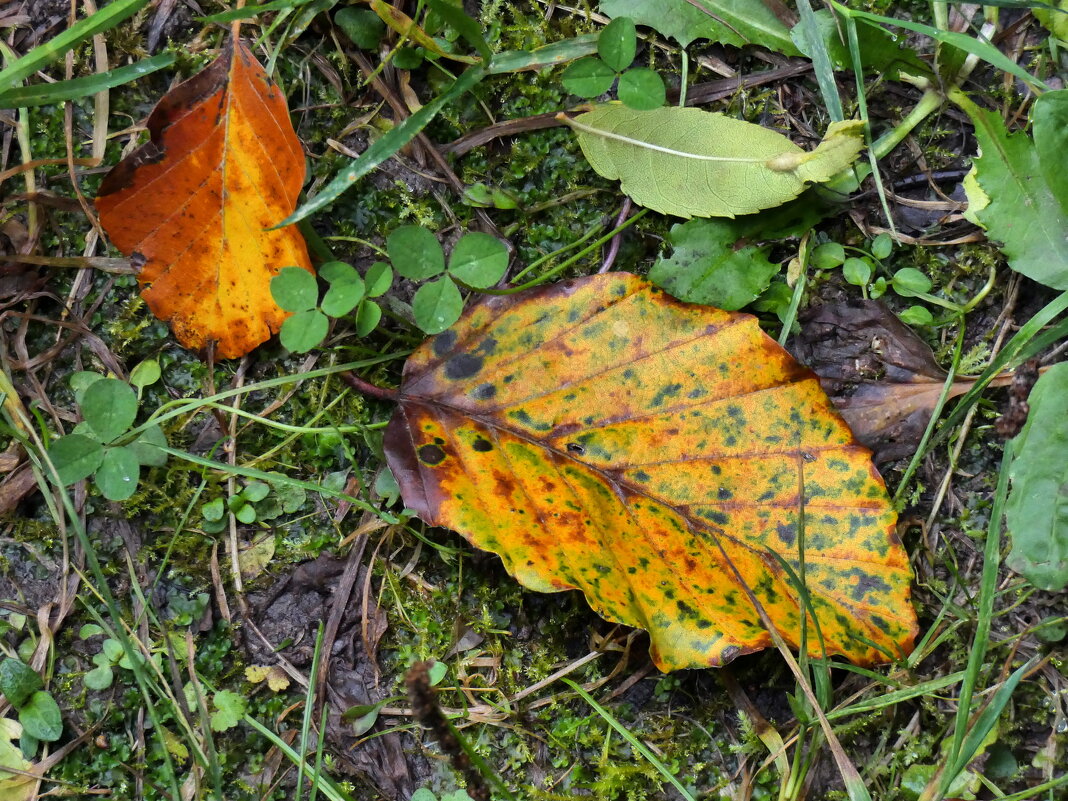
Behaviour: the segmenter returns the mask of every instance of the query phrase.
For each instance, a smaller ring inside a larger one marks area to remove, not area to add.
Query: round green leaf
[[[303,353],[321,344],[327,334],[329,326],[329,319],[316,308],[298,312],[284,321],[280,330],[280,342],[288,350],[295,353]]]
[[[570,92],[581,97],[590,98],[602,95],[610,89],[616,77],[616,72],[599,59],[590,57],[578,60],[567,67],[561,76],[561,80],[565,88]]]
[[[357,313],[356,320],[356,334],[361,337],[370,334],[377,326],[382,316],[382,312],[381,308],[377,303],[365,299],[361,304]]]
[[[250,524],[256,521],[256,512],[254,507],[248,503],[243,503],[234,510],[235,519],[244,524]]]
[[[508,253],[504,245],[491,235],[476,232],[466,234],[460,238],[452,252],[449,263],[449,273],[468,286],[483,289],[493,286],[503,277],[508,265]]]
[[[662,78],[656,71],[645,68],[636,68],[624,72],[620,77],[617,93],[621,102],[630,108],[643,111],[653,110],[664,105],[666,98],[666,88]]]
[[[872,275],[872,267],[868,262],[863,259],[855,257],[849,257],[844,263],[842,268],[844,277],[847,282],[856,286],[866,286]]]
[[[419,226],[408,225],[397,228],[387,237],[387,251],[394,268],[404,277],[414,280],[424,280],[438,275],[445,270],[445,256],[440,244],[432,232]]]
[[[873,241],[871,247],[871,253],[877,259],[882,260],[886,258],[891,254],[893,247],[893,240],[889,234],[885,233],[880,233]]]
[[[81,406],[83,416],[85,421],[102,442],[107,443],[124,433],[133,423],[137,415],[138,400],[135,392],[129,385],[116,379],[104,379],[91,385],[84,393]]]
[[[318,285],[315,276],[306,270],[293,266],[287,266],[282,268],[271,280],[270,286],[272,295],[278,306],[284,310],[294,312],[300,312],[312,309],[316,306],[319,294]]]
[[[372,11],[368,9],[344,8],[337,12],[334,17],[334,22],[357,47],[363,50],[376,50],[385,32],[385,23]]]
[[[364,281],[353,267],[343,262],[329,262],[320,268],[319,273],[330,285],[321,304],[321,310],[326,314],[332,317],[340,317],[352,311],[364,295]]]
[[[29,700],[19,711],[19,722],[23,725],[24,732],[41,741],[50,742],[57,740],[61,736],[63,727],[61,714],[58,705],[52,696],[47,691],[39,690],[32,695]]]
[[[69,383],[74,393],[76,402],[81,405],[83,396],[86,389],[94,383],[105,378],[104,376],[98,373],[87,371],[79,371],[72,374],[69,379]]]
[[[629,17],[616,17],[601,32],[598,38],[598,53],[608,67],[618,72],[627,68],[635,58],[637,41],[635,23]]]
[[[134,386],[141,388],[149,386],[153,384],[161,378],[161,369],[158,361],[154,359],[144,360],[132,369],[130,376],[130,383]]]
[[[148,428],[133,442],[128,445],[137,458],[141,465],[160,467],[165,466],[169,455],[161,449],[168,446],[167,439],[159,425],[153,425]]]
[[[240,494],[247,501],[253,503],[261,501],[266,498],[270,491],[270,485],[264,482],[252,482],[243,489]]]
[[[388,263],[380,261],[376,261],[368,269],[364,280],[366,289],[365,293],[366,297],[372,298],[381,296],[388,291],[392,283],[393,275],[392,269]]]
[[[872,299],[877,299],[885,294],[888,285],[886,279],[881,276],[874,281],[869,289],[869,294]]]
[[[222,498],[217,498],[202,505],[201,510],[201,514],[205,520],[213,522],[221,520],[225,512],[225,506]]]
[[[101,691],[106,689],[111,686],[114,676],[111,666],[105,664],[97,667],[87,672],[83,678],[83,681],[87,689]]]
[[[444,680],[448,672],[448,667],[445,663],[438,661],[434,661],[431,665],[428,672],[429,682],[431,686],[436,686]]]
[[[424,54],[421,49],[402,47],[395,51],[392,64],[398,69],[407,70],[413,70],[418,68],[423,62]]]
[[[836,242],[828,242],[818,246],[812,251],[811,258],[811,262],[812,266],[819,270],[829,270],[843,264],[845,257],[845,251],[843,246]]]
[[[0,664],[0,691],[11,705],[16,708],[20,708],[34,692],[42,688],[44,684],[37,672],[18,659],[7,657]]]
[[[898,294],[905,297],[911,297],[929,292],[932,286],[931,280],[917,268],[904,268],[896,272],[892,280],[893,289]]]
[[[927,308],[917,305],[913,305],[900,313],[899,317],[904,323],[914,326],[924,326],[931,325],[934,321],[933,315]]]
[[[451,279],[446,276],[422,286],[415,294],[412,305],[416,325],[427,334],[438,334],[450,327],[457,321],[462,311],[463,301],[458,289]]]
[[[57,470],[61,484],[67,486],[90,476],[100,467],[104,454],[104,448],[99,441],[80,434],[71,434],[55,440],[48,449],[48,455]]]
[[[135,452],[127,447],[112,447],[106,449],[101,464],[94,477],[95,483],[105,498],[114,501],[126,500],[134,494],[138,484],[140,464]]]

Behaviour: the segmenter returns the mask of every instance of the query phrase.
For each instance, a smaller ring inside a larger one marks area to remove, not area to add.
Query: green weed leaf
[[[888,233],[880,233],[873,241],[871,247],[871,254],[877,259],[882,260],[887,258],[891,255],[893,248],[893,239]]]
[[[329,325],[329,320],[319,309],[309,309],[295,314],[284,321],[280,330],[280,340],[282,345],[291,352],[296,353],[306,352],[322,343],[328,333]]]
[[[346,315],[353,310],[364,296],[365,286],[363,280],[352,266],[342,262],[329,262],[319,267],[319,273],[330,285],[321,303],[321,310],[327,315],[336,318]]]
[[[999,114],[968,104],[964,106],[975,124],[975,133],[981,155],[973,160],[973,171],[963,183],[970,202],[966,217],[985,228],[992,239],[1001,241],[1011,269],[1055,289],[1068,290],[1068,240],[1064,237],[1068,226],[1068,176],[1063,165],[1063,154],[1068,151],[1068,89],[1045,93],[1036,101],[1032,113],[1034,141],[1024,133],[1009,134]]]
[[[684,47],[694,40],[700,38],[740,47],[747,44],[758,44],[787,55],[800,55],[790,36],[789,29],[782,23],[762,0],[720,0],[708,7],[714,11],[715,18],[687,0],[600,0],[601,11],[611,17],[630,17],[636,23],[648,26],[676,40]]]
[[[1053,366],[1038,379],[1029,396],[1030,414],[1021,433],[1008,444],[1013,453],[1008,475],[1012,483],[1006,506],[1006,524],[1014,544],[1005,564],[1042,589],[1055,592],[1068,587],[1068,461],[1064,457],[1068,444],[1068,363],[1063,362]]]
[[[104,456],[104,447],[99,441],[81,434],[70,434],[54,441],[48,449],[49,458],[55,466],[60,481],[65,487],[90,476],[99,468]]]
[[[94,482],[105,498],[114,501],[126,500],[134,494],[138,484],[140,464],[136,454],[130,447],[108,447],[104,454],[101,464],[94,477]]]
[[[382,312],[381,308],[377,303],[365,299],[361,304],[358,310],[356,317],[355,329],[358,336],[366,336],[372,332],[377,326],[382,316]]]
[[[154,359],[148,359],[141,362],[133,368],[130,374],[130,383],[134,386],[142,389],[155,383],[161,378],[161,369],[158,361]]]
[[[912,297],[928,293],[932,287],[931,279],[918,269],[914,268],[903,268],[895,273],[892,280],[892,285],[895,292],[904,297]]]
[[[454,247],[450,257],[448,270],[451,275],[468,286],[483,289],[491,287],[503,277],[508,265],[508,252],[504,245],[494,237],[488,234],[475,232],[463,235]]]
[[[674,249],[670,258],[661,258],[650,271],[650,280],[681,300],[708,305],[727,310],[736,310],[752,302],[767,289],[773,277],[781,268],[767,259],[767,247],[760,248],[747,244],[735,250],[737,234],[731,223],[723,220],[693,220],[673,227],[667,239]]]
[[[463,301],[459,291],[454,282],[447,276],[421,286],[413,297],[412,308],[416,324],[427,334],[437,334],[448,328],[458,320],[462,311]]]
[[[252,482],[243,489],[240,494],[247,501],[251,503],[256,503],[265,499],[270,492],[270,485],[264,482]]]
[[[387,251],[394,267],[401,276],[414,280],[423,280],[437,276],[445,270],[445,256],[440,244],[434,234],[421,226],[407,225],[395,229],[387,239]]]
[[[213,703],[216,711],[210,715],[210,724],[213,731],[220,732],[236,727],[246,712],[247,704],[245,698],[237,693],[227,690],[222,690],[214,694]]]
[[[98,666],[87,672],[83,678],[83,681],[87,689],[98,691],[104,690],[112,685],[114,678],[114,673],[112,667],[107,664]]]
[[[63,728],[61,712],[54,698],[47,691],[39,690],[30,696],[29,700],[19,709],[19,721],[23,727],[24,733],[44,742],[53,742],[61,736]]]
[[[369,298],[379,297],[390,289],[393,279],[393,271],[389,264],[381,261],[376,261],[368,269],[364,279],[365,287],[365,296]]]
[[[226,511],[224,503],[221,498],[217,498],[202,505],[201,509],[201,513],[204,519],[210,522],[216,522],[221,520]]]
[[[140,464],[144,466],[157,467],[165,466],[169,455],[161,449],[169,445],[160,425],[153,425],[148,428],[133,442],[127,446],[136,456]]]
[[[610,89],[616,78],[616,72],[599,58],[590,57],[574,62],[565,69],[561,77],[561,81],[566,89],[573,94],[586,98],[596,97],[605,93]]]
[[[659,212],[687,218],[746,214],[783,204],[800,194],[808,182],[823,182],[850,165],[862,149],[862,123],[853,121],[832,124],[820,145],[814,151],[805,151],[780,134],[753,124],[693,108],[664,107],[646,112],[608,103],[568,121],[575,130],[582,150],[594,170],[606,178],[621,180],[621,189],[638,203]]]
[[[925,307],[917,305],[913,305],[902,311],[899,315],[900,320],[910,326],[928,326],[934,323],[933,314]]]
[[[607,24],[600,34],[598,40],[598,53],[606,65],[616,72],[620,72],[629,67],[636,54],[637,37],[634,21],[627,17],[617,17]]]
[[[857,286],[865,287],[871,278],[873,272],[872,267],[866,260],[856,257],[851,257],[846,259],[842,266],[843,276],[848,283]]]
[[[653,110],[664,105],[666,98],[666,89],[663,79],[656,71],[646,68],[636,68],[626,71],[621,75],[617,91],[620,101],[630,108],[638,110]]]
[[[339,10],[334,17],[334,22],[357,47],[363,50],[376,50],[385,33],[386,25],[373,11],[363,8],[358,9],[349,7]]]
[[[0,664],[0,691],[11,705],[17,709],[22,707],[32,694],[43,687],[43,683],[37,672],[18,659],[7,657]]]
[[[282,268],[271,280],[271,293],[278,306],[284,310],[294,312],[300,312],[312,309],[316,306],[319,294],[318,285],[314,276],[305,269],[290,266]]]
[[[86,371],[79,371],[71,374],[69,381],[70,387],[74,393],[76,402],[81,405],[85,390],[90,386],[98,381],[102,380],[106,377],[96,372]]]
[[[846,257],[844,248],[840,243],[834,242],[829,242],[817,246],[813,251],[811,257],[811,262],[813,267],[820,270],[827,270],[835,268],[844,263]]]
[[[107,443],[124,433],[133,423],[136,417],[138,405],[137,395],[129,385],[119,380],[106,378],[91,385],[84,393],[81,406],[82,414],[87,424],[102,442]]]

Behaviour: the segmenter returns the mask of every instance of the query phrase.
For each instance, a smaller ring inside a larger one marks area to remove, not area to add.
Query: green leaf
[[[1032,12],[1036,19],[1048,30],[1060,40],[1068,42],[1068,0],[1061,0],[1052,8],[1035,8]]]
[[[1003,250],[1013,270],[1055,289],[1068,290],[1068,239],[1064,236],[1068,226],[1068,176],[1063,166],[1063,153],[1068,151],[1068,131],[1065,127],[1068,104],[1068,89],[1047,93],[1034,102],[1034,142],[1024,133],[1009,134],[999,114],[968,104],[964,106],[975,125],[975,133],[981,155],[973,160],[973,173],[963,183],[970,202],[966,217],[986,229],[990,238],[1003,242]]]
[[[767,289],[780,267],[767,259],[768,247],[759,248],[748,244],[735,250],[735,245],[739,238],[733,225],[725,220],[694,220],[673,226],[667,239],[674,249],[671,258],[661,258],[650,271],[649,279],[680,300],[708,305],[727,310],[736,310],[752,302]]]
[[[43,683],[37,672],[18,659],[7,657],[0,664],[0,691],[11,705],[17,709],[22,707],[33,693],[43,688]]]
[[[877,259],[882,260],[888,258],[892,252],[893,248],[893,239],[888,233],[880,233],[873,241],[871,247],[871,254]]]
[[[130,383],[134,386],[142,389],[155,383],[161,378],[161,369],[158,361],[154,359],[146,359],[133,368],[130,375]]]
[[[246,525],[255,522],[256,518],[256,512],[254,507],[238,495],[229,499],[228,505],[237,520]]]
[[[509,260],[507,249],[499,240],[489,234],[474,232],[463,235],[456,244],[450,256],[448,270],[451,275],[466,285],[480,289],[492,287],[504,276]]]
[[[350,726],[348,733],[352,736],[359,737],[368,732],[376,723],[382,708],[394,699],[387,698],[377,703],[358,705],[348,708],[342,715],[342,721]]]
[[[820,270],[827,270],[835,268],[844,263],[846,257],[844,248],[840,243],[834,242],[828,242],[818,246],[812,251],[811,262],[813,267]]]
[[[617,90],[620,101],[630,108],[638,110],[653,110],[664,105],[666,98],[666,89],[663,79],[656,71],[646,68],[636,68],[626,71],[621,75]]]
[[[627,17],[617,17],[607,24],[600,33],[598,40],[598,54],[606,65],[616,72],[620,72],[629,67],[636,54],[637,39],[634,21]]]
[[[370,298],[379,297],[389,290],[392,284],[393,276],[392,269],[388,263],[380,261],[376,261],[368,269],[365,276],[365,291],[366,297]]]
[[[440,244],[432,232],[420,226],[406,225],[396,229],[387,237],[387,251],[394,268],[403,277],[413,280],[424,280],[438,275],[445,270],[445,256]]]
[[[846,259],[842,266],[843,276],[848,283],[857,286],[866,286],[872,275],[872,266],[866,260],[856,257],[851,257]]]
[[[373,11],[363,8],[359,9],[348,7],[340,10],[334,15],[334,22],[357,47],[363,50],[376,50],[385,33],[386,28],[385,24]]]
[[[201,513],[204,519],[211,522],[220,521],[225,513],[226,509],[223,500],[219,497],[202,505],[201,509]]]
[[[283,321],[280,331],[280,340],[282,345],[291,352],[296,353],[306,352],[322,343],[328,333],[329,325],[329,320],[319,309],[312,309],[299,312]]]
[[[914,50],[906,46],[906,37],[876,26],[858,25],[856,29],[862,67],[866,72],[879,74],[889,80],[899,80],[902,72],[916,76],[929,76],[932,70],[918,56]],[[853,64],[848,45],[844,37],[844,24],[836,20],[832,10],[820,9],[814,13],[817,35],[823,43],[834,70],[853,70]],[[791,37],[803,54],[811,58],[816,47],[806,41],[799,24],[791,30]]]
[[[71,374],[69,382],[71,388],[74,393],[76,402],[81,405],[85,390],[95,382],[102,380],[106,377],[96,372],[86,371],[79,371]]]
[[[438,661],[434,661],[430,666],[428,673],[428,679],[431,686],[436,686],[440,684],[448,674],[448,667],[445,663]]]
[[[68,486],[91,475],[99,468],[104,456],[104,447],[99,441],[80,434],[70,434],[53,441],[48,450],[48,455],[55,467],[63,486]]]
[[[138,405],[137,395],[129,385],[116,379],[106,378],[92,384],[83,395],[81,409],[86,423],[103,443],[107,443],[124,433],[133,423],[136,417]]]
[[[177,58],[173,53],[163,53],[126,66],[104,72],[48,84],[37,84],[21,87],[16,87],[0,93],[0,108],[17,108],[62,103],[69,100],[77,100],[125,84],[172,65]]]
[[[355,328],[357,336],[366,336],[372,332],[377,326],[382,316],[382,311],[380,306],[374,302],[366,299],[361,303],[356,316]]]
[[[487,71],[491,74],[499,74],[518,71],[537,70],[562,64],[595,53],[597,48],[598,34],[586,34],[552,43],[530,50],[507,51],[495,54]]]
[[[801,55],[789,36],[789,31],[762,0],[718,0],[704,5],[715,14],[715,18],[687,0],[601,0],[601,12],[613,18],[625,16],[675,39],[684,47],[695,39],[704,38],[715,42],[737,46],[748,44],[758,44],[787,55]]]
[[[925,307],[917,305],[913,305],[902,311],[899,315],[900,320],[910,326],[927,326],[933,324],[934,320],[933,316],[929,310]]]
[[[241,491],[240,495],[247,501],[251,503],[255,503],[261,501],[269,495],[271,489],[270,485],[264,482],[251,482]]]
[[[395,50],[392,63],[397,69],[406,70],[415,70],[422,64],[424,56],[422,50],[410,47],[400,47]]]
[[[325,314],[335,318],[346,315],[354,309],[364,295],[364,281],[353,267],[343,262],[329,262],[319,267],[319,273],[330,285],[321,303],[321,309]]]
[[[104,690],[112,685],[114,678],[114,673],[111,665],[100,665],[87,672],[83,677],[83,681],[87,689],[98,691]]]
[[[120,446],[106,448],[101,464],[94,477],[94,482],[106,499],[114,501],[126,500],[134,494],[138,486],[140,464],[136,453],[129,447]]]
[[[271,280],[270,286],[272,295],[279,307],[286,311],[300,312],[312,309],[318,304],[319,290],[315,276],[303,268],[292,266],[282,268]]]
[[[1006,505],[1006,523],[1014,545],[1006,563],[1011,569],[1023,575],[1036,587],[1055,592],[1068,587],[1068,461],[1064,457],[1068,444],[1068,362],[1052,365],[1038,380],[1029,395],[1030,413],[1023,429],[1009,444],[1013,456],[1009,469],[1011,489]]]
[[[458,320],[463,308],[463,300],[457,287],[449,277],[445,276],[420,287],[413,297],[412,308],[416,325],[427,334],[437,334],[448,328]]]
[[[800,194],[808,182],[823,182],[853,163],[863,145],[861,121],[832,123],[823,141],[814,151],[806,152],[780,134],[753,124],[693,108],[666,107],[648,111],[637,111],[618,104],[606,104],[568,121],[593,169],[605,178],[622,180],[621,189],[638,203],[653,210],[682,217],[732,216],[751,213],[785,203]]]
[[[904,297],[912,297],[923,294],[928,293],[932,287],[932,282],[924,273],[915,268],[903,268],[895,273],[892,280],[892,285],[895,292]]]
[[[104,633],[102,627],[94,623],[89,623],[81,625],[78,635],[80,639],[87,639]]]
[[[590,98],[603,94],[609,90],[616,78],[616,73],[602,61],[598,58],[591,57],[582,59],[568,66],[560,77],[565,88],[573,94],[581,97]]]
[[[27,703],[20,708],[18,717],[25,733],[43,742],[52,742],[59,739],[62,734],[63,728],[61,712],[54,698],[47,692],[43,690],[37,690],[29,699]]]
[[[160,425],[153,425],[148,428],[133,442],[127,446],[136,456],[141,466],[162,467],[167,464],[168,454],[161,448],[166,448],[168,443]]]
[[[227,690],[219,690],[213,697],[213,704],[216,710],[210,717],[210,724],[213,731],[220,732],[236,727],[244,715],[248,705],[244,697],[234,692]]]

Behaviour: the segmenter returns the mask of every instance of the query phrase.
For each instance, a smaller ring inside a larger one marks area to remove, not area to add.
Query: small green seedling
[[[92,476],[96,486],[105,498],[115,501],[126,500],[136,492],[141,466],[165,466],[168,455],[160,449],[167,446],[166,438],[159,425],[153,425],[135,437],[128,433],[137,418],[139,396],[128,383],[91,372],[78,372],[71,376],[70,382],[83,418],[70,434],[54,440],[48,448],[48,455],[64,487]],[[145,369],[138,375],[139,389],[151,383],[152,370]]]
[[[329,327],[329,319],[343,317],[355,311],[356,334],[364,337],[376,328],[382,316],[381,307],[371,299],[383,295],[392,284],[392,272],[388,264],[377,262],[368,269],[365,277],[361,277],[353,267],[345,263],[336,261],[323,264],[317,273],[329,284],[327,291],[319,302],[319,286],[314,276],[306,270],[296,267],[284,267],[271,281],[272,296],[281,309],[294,313],[281,324],[280,341],[291,352],[302,353],[320,345],[326,337]]]
[[[663,106],[666,98],[666,90],[664,82],[660,75],[652,69],[642,68],[627,69],[636,57],[637,39],[635,24],[629,17],[616,17],[601,32],[598,39],[598,57],[589,57],[578,60],[566,68],[561,79],[566,89],[576,95],[586,98],[593,98],[608,92],[618,78],[617,93],[620,101],[625,105],[636,110],[650,110]]]
[[[247,524],[272,520],[284,513],[291,514],[299,511],[306,501],[306,492],[303,488],[286,483],[269,484],[264,482],[251,482],[238,493],[225,500],[218,497],[200,506],[203,519],[201,529],[207,533],[217,533],[225,528],[227,512],[231,513],[240,523]]]
[[[43,689],[43,683],[37,672],[18,659],[8,657],[0,662],[0,692],[18,713],[18,720],[22,727],[22,746],[24,753],[35,753],[38,741],[51,742],[58,740],[62,733],[63,728],[61,712],[53,696]]]
[[[419,788],[411,795],[411,801],[473,801],[466,790],[460,789],[437,796],[429,788]]]
[[[427,334],[437,334],[452,326],[459,318],[463,308],[463,300],[456,282],[473,289],[486,289],[497,283],[505,275],[509,259],[507,250],[499,240],[485,233],[467,233],[460,237],[450,255],[447,266],[443,249],[432,232],[419,226],[407,225],[395,229],[387,238],[387,252],[394,268],[403,277],[416,281],[436,279],[422,285],[413,296],[412,309],[416,325]]]
[[[463,193],[462,200],[466,205],[478,208],[496,208],[502,210],[511,210],[519,208],[519,201],[515,194],[498,187],[492,187],[480,182],[468,186]]]

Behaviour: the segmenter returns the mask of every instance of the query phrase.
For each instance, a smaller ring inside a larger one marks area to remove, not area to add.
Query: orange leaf
[[[145,301],[156,316],[171,323],[177,340],[187,348],[199,349],[215,341],[217,357],[234,358],[244,355],[275,333],[287,315],[272,301],[270,280],[283,266],[311,267],[304,240],[295,226],[266,231],[293,211],[306,173],[303,154],[288,115],[285,99],[241,41],[232,39],[217,59],[202,72],[166,93],[147,120],[151,139],[117,165],[103,181],[96,202],[102,223],[118,249],[144,262],[138,278]]]
[[[917,626],[909,601],[910,571],[906,554],[895,534],[895,514],[868,450],[858,445],[813,376],[762,332],[753,317],[675,301],[636,275],[616,273],[575,280],[516,295],[492,297],[471,308],[453,328],[428,341],[409,358],[386,439],[387,457],[408,505],[429,523],[451,527],[481,548],[497,553],[522,584],[542,592],[579,588],[603,617],[649,630],[652,658],[664,670],[721,664],[772,644],[753,603],[760,604],[788,643],[798,646],[805,624],[809,653],[822,654],[816,621],[827,652],[867,665],[909,652]],[[816,619],[803,623],[802,576]]]

